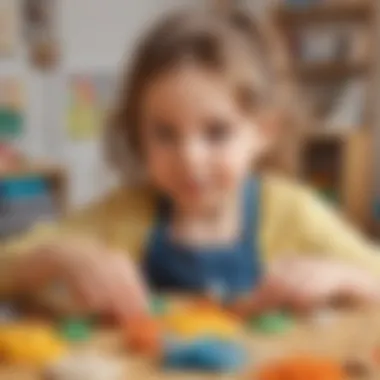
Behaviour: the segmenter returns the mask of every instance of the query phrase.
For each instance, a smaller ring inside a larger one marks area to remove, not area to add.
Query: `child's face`
[[[266,136],[257,118],[256,121],[242,112],[228,85],[217,74],[192,65],[186,65],[159,77],[149,85],[145,93],[142,104],[142,140],[148,171],[155,184],[177,202],[194,207],[211,204],[225,199],[228,195],[240,188],[241,183],[268,145]]]

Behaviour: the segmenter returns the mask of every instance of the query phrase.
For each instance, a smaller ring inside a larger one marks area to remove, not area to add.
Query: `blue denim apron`
[[[144,272],[151,287],[156,290],[167,291],[204,292],[216,286],[223,287],[223,291],[230,295],[249,291],[258,283],[261,271],[260,254],[258,248],[258,224],[260,185],[258,180],[251,178],[245,184],[242,193],[243,199],[242,206],[243,228],[240,237],[234,244],[217,248],[197,248],[183,245],[173,242],[168,232],[170,223],[171,211],[170,203],[162,200],[158,212],[156,224],[152,231],[144,262]]]

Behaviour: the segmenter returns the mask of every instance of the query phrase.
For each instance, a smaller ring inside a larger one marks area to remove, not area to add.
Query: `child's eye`
[[[177,135],[174,129],[171,125],[165,124],[157,124],[154,128],[154,135],[157,140],[162,143],[174,143],[177,139]]]
[[[224,141],[230,137],[232,131],[231,127],[229,123],[224,121],[213,121],[208,124],[205,131],[206,137],[210,142],[215,143],[219,143]]]

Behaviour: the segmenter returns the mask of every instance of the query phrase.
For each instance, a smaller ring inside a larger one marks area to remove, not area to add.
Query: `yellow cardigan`
[[[259,246],[265,263],[286,254],[318,254],[343,260],[364,268],[373,274],[380,275],[380,250],[365,239],[356,231],[349,226],[334,212],[321,201],[308,189],[294,182],[279,177],[270,176],[262,178],[260,214],[259,219]],[[141,259],[141,252],[154,219],[156,202],[154,193],[147,186],[133,189],[120,189],[96,204],[90,206],[55,225],[36,228],[26,236],[3,245],[2,250],[3,265],[0,261],[0,291],[6,292],[11,279],[7,262],[11,263],[14,257],[29,251],[32,247],[52,239],[59,239],[64,243],[66,236],[81,235],[92,236],[102,239],[112,247],[119,248],[137,259]]]

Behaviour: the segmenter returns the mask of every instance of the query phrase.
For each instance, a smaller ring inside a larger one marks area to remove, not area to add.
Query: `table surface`
[[[243,345],[245,345],[251,357],[248,367],[238,374],[220,375],[201,374],[196,373],[164,372],[156,364],[148,362],[144,359],[128,354],[123,347],[121,335],[117,330],[106,329],[96,332],[90,341],[72,346],[72,351],[93,350],[113,356],[125,366],[125,379],[142,380],[171,380],[245,379],[256,380],[255,371],[261,364],[279,357],[301,354],[319,354],[343,361],[348,358],[355,356],[371,362],[374,349],[380,342],[380,310],[362,312],[336,312],[329,323],[323,324],[317,324],[308,318],[297,320],[293,328],[282,334],[272,335],[263,335],[256,331],[245,331],[240,338]],[[24,368],[0,368],[0,380],[42,380],[41,373],[35,370]],[[372,362],[375,373],[368,380],[380,379],[380,362],[376,371],[376,365]]]

